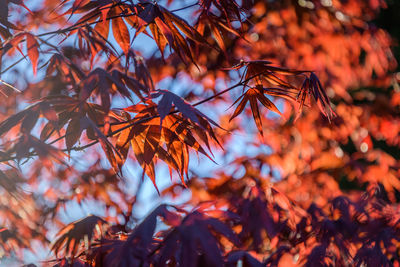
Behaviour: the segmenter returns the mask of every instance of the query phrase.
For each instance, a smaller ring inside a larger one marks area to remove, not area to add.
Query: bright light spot
[[[394,77],[395,77],[395,78],[399,83],[400,81],[400,72],[397,72]]]
[[[360,146],[360,148],[361,152],[366,153],[368,150],[368,144],[364,142],[362,142]]]
[[[89,238],[87,234],[86,235],[85,233],[84,238],[85,249],[88,249],[89,247]]]
[[[17,214],[22,218],[25,219],[27,218],[26,213],[22,210],[18,210]]]
[[[298,4],[302,7],[309,8],[309,9],[313,9],[315,6],[313,2],[305,0],[298,0]]]
[[[103,183],[104,182],[106,178],[104,174],[100,174],[96,176],[95,179],[97,183]]]
[[[90,70],[90,62],[86,60],[87,61],[83,61],[81,64],[81,68],[85,70]]]
[[[298,4],[303,7],[306,7],[306,3],[307,4],[305,0],[298,0]]]
[[[255,42],[259,40],[259,35],[256,33],[252,33],[250,36],[251,40]]]
[[[299,260],[299,256],[301,255],[297,254],[293,256],[293,263],[295,263]]]
[[[345,20],[345,17],[343,13],[339,11],[338,11],[334,13],[336,14],[335,15],[338,20],[343,21]]]
[[[332,6],[332,1],[330,0],[321,0],[321,3],[322,5],[327,7]]]
[[[333,98],[335,96],[335,92],[333,88],[332,87],[328,87],[326,92],[327,92],[328,97]]]
[[[338,158],[342,158],[344,154],[343,150],[339,147],[336,147],[334,152],[335,154]]]
[[[310,9],[314,9],[315,6],[313,2],[309,1],[306,2],[306,7]]]

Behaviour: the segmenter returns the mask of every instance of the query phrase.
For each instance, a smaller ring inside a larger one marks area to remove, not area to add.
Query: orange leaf
[[[94,28],[95,31],[99,34],[106,40],[108,39],[109,31],[110,24],[109,21],[105,21],[97,23],[95,27]]]
[[[35,76],[37,72],[37,67],[39,54],[38,49],[38,44],[36,39],[33,35],[29,34],[26,34],[27,49],[28,57],[29,57],[31,61],[34,74]]]
[[[238,116],[241,112],[242,113],[246,105],[248,100],[248,96],[245,94],[244,94],[238,98],[232,105],[232,106],[236,104],[240,99],[242,99],[232,115],[229,120],[230,121],[234,118]]]
[[[248,91],[252,90],[249,97],[249,100],[253,116],[254,119],[258,130],[260,132],[261,136],[263,136],[262,123],[262,122],[259,111],[257,101],[257,96],[255,91],[251,89]]]
[[[149,27],[152,33],[154,39],[161,53],[162,57],[164,57],[164,50],[167,43],[168,43],[166,38],[165,37],[160,31],[156,24],[155,23],[151,23],[150,22]]]
[[[112,29],[114,37],[118,44],[124,52],[126,54],[128,54],[130,47],[130,34],[128,29],[124,21],[121,17],[117,17],[119,18],[112,19]]]
[[[58,233],[59,238],[55,242],[50,249],[57,255],[61,248],[65,249],[64,255],[71,255],[72,257],[76,255],[79,248],[80,242],[86,239],[90,243],[94,235],[94,231],[96,227],[101,225],[105,223],[104,219],[94,215],[92,215],[77,221],[69,224]]]

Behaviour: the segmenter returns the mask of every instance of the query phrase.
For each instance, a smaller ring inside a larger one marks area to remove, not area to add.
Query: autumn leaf
[[[188,214],[182,221],[180,225],[169,231],[164,241],[160,250],[160,256],[157,263],[161,266],[170,260],[181,262],[185,266],[189,266],[191,263],[199,261],[199,257],[203,257],[208,266],[221,266],[223,262],[221,252],[219,248],[218,242],[215,238],[215,234],[221,234],[228,238],[231,242],[235,243],[237,242],[236,235],[223,223],[217,219],[207,217],[207,216],[197,211]]]
[[[11,129],[19,124],[20,124],[21,132],[30,133],[36,124],[40,116],[44,117],[50,121],[54,122],[59,119],[53,107],[51,106],[44,100],[40,102],[36,103],[17,113],[11,116],[7,119],[0,123],[0,135],[4,134]]]
[[[257,86],[256,88],[252,88],[248,89],[245,93],[236,100],[233,105],[240,101],[237,107],[232,115],[230,119],[231,120],[240,114],[244,109],[247,103],[249,101],[253,115],[254,120],[256,124],[258,130],[261,135],[263,135],[262,122],[260,114],[258,107],[257,100],[263,104],[266,108],[275,112],[282,115],[276,107],[263,93],[262,86]]]
[[[157,93],[153,93],[152,96],[154,98],[158,98],[159,96],[163,96],[162,97],[158,104],[157,111],[159,113],[161,120],[161,124],[164,119],[171,111],[171,110],[173,103],[182,114],[185,117],[191,120],[195,123],[199,124],[199,121],[197,117],[196,111],[197,110],[184,100],[178,96],[171,92],[166,90],[162,90],[158,89]]]
[[[157,219],[159,218],[169,225],[178,225],[180,221],[180,215],[175,212],[168,210],[173,208],[166,205],[160,205],[151,212],[141,223],[137,225],[125,240],[115,240],[103,239],[101,243],[97,244],[93,249],[93,254],[89,256],[95,262],[101,262],[111,266],[123,265],[127,266],[137,262],[139,264],[148,261],[149,254],[149,250],[153,245],[155,241],[154,236],[156,228]],[[120,257],[117,255],[125,255],[124,257]]]
[[[110,109],[111,103],[110,99],[111,95],[119,92],[123,96],[131,100],[131,95],[128,89],[124,83],[125,82],[133,92],[141,98],[143,98],[139,90],[146,90],[141,84],[134,79],[127,76],[115,70],[110,73],[102,69],[98,68],[94,70],[85,78],[79,97],[81,100],[85,100],[90,97],[93,92],[97,92],[99,95],[103,106],[106,112]]]
[[[234,21],[241,21],[241,13],[242,11],[240,7],[236,2],[237,1],[219,0],[200,0],[199,3],[206,13],[211,13],[214,7],[215,8],[224,16],[229,25]]]
[[[11,116],[5,120],[0,123],[0,135],[2,135],[4,134],[17,125],[29,114],[30,110],[29,108],[28,108]]]
[[[129,51],[130,47],[130,34],[128,29],[125,23],[122,18],[115,18],[113,19],[112,20],[112,27],[113,35],[118,44],[124,52],[126,55]]]
[[[193,56],[194,54],[192,49],[185,37],[199,44],[209,45],[196,29],[191,26],[183,19],[157,4],[145,3],[140,3],[132,8],[132,11],[138,14],[138,17],[141,21],[138,31],[141,32],[144,27],[148,26],[159,49],[162,55],[164,55],[164,51],[167,43],[177,54],[186,65],[190,62],[196,64]]]
[[[296,119],[298,118],[302,109],[306,102],[306,101],[310,102],[310,98],[312,95],[320,110],[330,122],[336,115],[332,108],[328,97],[317,76],[312,72],[311,72],[309,77],[305,78],[305,79],[297,96],[297,100],[300,104],[299,110]]]
[[[230,24],[226,21],[222,21],[220,16],[219,18],[213,14],[206,11],[203,11],[200,15],[195,25],[198,32],[204,36],[206,33],[206,28],[209,28],[213,38],[214,38],[220,49],[226,53],[226,48],[225,41],[226,43],[225,34],[229,33],[237,37],[241,37],[240,33],[236,29],[232,28]]]
[[[74,257],[77,253],[82,241],[86,247],[86,249],[91,245],[92,239],[94,235],[94,231],[98,231],[101,235],[101,225],[106,223],[103,219],[99,217],[94,215],[90,215],[90,216],[69,224],[65,227],[58,233],[58,237],[51,247],[51,248],[57,256],[61,250],[64,250],[64,255],[69,255]]]
[[[37,72],[37,67],[39,54],[38,49],[38,44],[35,37],[34,36],[30,34],[26,34],[26,39],[28,55],[31,61],[34,74],[35,76]]]
[[[66,129],[66,135],[65,140],[67,149],[70,150],[76,143],[79,140],[83,130],[83,124],[81,127],[81,119],[80,117],[76,117],[72,119],[71,120]]]

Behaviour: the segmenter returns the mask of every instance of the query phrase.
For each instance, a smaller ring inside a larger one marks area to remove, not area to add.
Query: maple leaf
[[[262,86],[256,86],[258,87],[248,89],[245,93],[240,96],[233,104],[234,105],[240,100],[239,104],[232,115],[230,119],[231,120],[240,114],[244,109],[247,103],[249,101],[253,115],[254,120],[258,129],[259,133],[263,136],[262,122],[257,102],[261,102],[266,108],[279,114],[282,115],[275,105],[264,95]]]
[[[105,19],[107,14],[111,8],[112,0],[97,0],[93,1],[87,0],[75,0],[71,7],[67,11],[63,13],[63,15],[70,14],[70,18],[74,13],[80,14],[78,13],[87,13],[77,22],[79,23],[86,20],[91,21],[87,19],[89,18],[94,21],[98,18],[98,16],[102,15],[103,19]]]
[[[51,248],[57,256],[61,249],[65,250],[64,251],[64,255],[69,255],[73,257],[77,254],[80,245],[83,240],[86,247],[89,247],[92,241],[94,234],[94,230],[100,231],[100,226],[106,222],[101,218],[94,215],[90,215],[90,216],[69,224],[62,229],[57,235],[59,236],[53,244],[52,244]]]
[[[116,149],[120,152],[121,158],[117,163],[120,167],[123,165],[127,157],[130,148],[131,146],[136,158],[143,169],[143,174],[147,174],[152,181],[156,189],[158,190],[155,180],[154,164],[156,160],[155,157],[157,155],[169,164],[172,168],[177,169],[176,163],[164,149],[160,143],[161,133],[161,128],[157,125],[149,125],[145,126],[141,125],[134,125],[126,128],[126,125],[122,124],[121,125],[112,127],[112,129],[120,129],[124,127],[127,129],[122,130],[118,136],[116,145]]]
[[[330,105],[330,101],[317,76],[312,71],[293,70],[271,66],[269,61],[242,61],[231,68],[227,68],[227,70],[238,69],[245,67],[241,80],[243,81],[243,89],[245,89],[248,83],[252,80],[254,80],[257,88],[261,89],[263,85],[263,81],[265,81],[272,85],[278,87],[267,87],[264,89],[264,93],[274,96],[285,98],[289,100],[293,100],[296,99],[300,104],[299,110],[295,120],[297,120],[301,112],[304,105],[311,105],[306,103],[310,96],[312,95],[317,103],[318,106],[322,113],[327,117],[329,121],[336,115]],[[296,76],[301,75],[305,76],[308,72],[309,74],[305,79],[300,89],[282,79],[277,75]],[[294,96],[298,90],[296,98]]]
[[[39,45],[35,36],[29,33],[23,33],[25,32],[17,34],[8,40],[3,44],[6,48],[5,49],[7,53],[9,51],[12,46],[16,49],[24,56],[24,54],[20,48],[20,44],[25,38],[26,42],[26,46],[27,54],[32,64],[32,68],[35,76],[36,74],[39,55],[39,48],[38,50]]]
[[[148,99],[146,105],[138,104],[125,109],[127,111],[138,113],[132,121],[139,121],[146,120],[145,123],[132,125],[130,123],[112,127],[115,132],[119,129],[123,129],[118,136],[117,144],[117,148],[123,156],[120,165],[124,163],[130,148],[130,143],[136,158],[146,174],[149,176],[156,188],[154,166],[157,157],[167,163],[170,168],[176,170],[181,178],[182,183],[185,184],[184,177],[184,173],[188,178],[189,147],[211,159],[200,143],[196,139],[196,137],[202,141],[207,147],[210,152],[211,150],[209,142],[210,138],[219,144],[210,123],[217,124],[178,96],[165,90],[159,90],[151,95],[153,98],[162,97],[157,106],[157,113],[155,110],[156,105]],[[173,104],[175,104],[184,117],[170,113]],[[195,118],[198,123],[192,123]]]
[[[127,6],[121,3],[118,5],[113,5],[113,1],[75,1],[73,5],[65,14],[70,14],[71,16],[75,13],[86,13],[76,23],[77,25],[87,23],[95,23],[93,30],[87,26],[85,31],[78,29],[81,50],[81,39],[87,39],[87,47],[91,47],[92,53],[92,59],[97,54],[97,50],[101,49],[110,52],[106,44],[113,48],[112,44],[107,40],[108,38],[110,26],[110,20],[111,22],[112,30],[114,38],[125,54],[128,54],[130,47],[130,33],[123,18],[118,15],[124,14],[124,11]],[[71,31],[69,35],[73,34],[75,31]],[[96,32],[96,36],[92,34]]]
[[[97,31],[95,27],[95,30],[87,26],[77,30],[78,44],[80,50],[90,52],[90,61],[93,65],[94,58],[99,52],[106,53],[109,58],[117,54],[116,50],[112,44]],[[98,24],[101,25],[103,24]]]
[[[164,58],[164,51],[167,43],[174,50],[185,64],[192,63],[196,64],[194,59],[193,52],[188,42],[181,33],[181,32],[188,38],[194,42],[207,45],[207,43],[199,33],[183,19],[157,4],[145,3],[140,3],[130,8],[137,14],[139,22],[138,25],[138,32],[142,32],[146,26],[148,26],[159,49]]]
[[[245,67],[242,77],[244,88],[246,87],[250,80],[255,80],[256,85],[262,85],[264,80],[265,81],[274,86],[278,86],[288,90],[293,89],[297,87],[289,83],[280,78],[278,75],[299,75],[305,73],[305,71],[288,69],[272,66],[270,61],[260,60],[251,61],[247,61],[241,60],[241,62],[233,67],[227,69],[239,69]]]
[[[15,154],[15,158],[19,161],[24,158],[29,157],[33,155],[37,155],[41,160],[44,167],[50,168],[52,167],[51,160],[53,160],[58,163],[66,165],[64,161],[65,156],[66,156],[64,152],[57,148],[41,141],[35,137],[31,135],[27,134],[22,134],[19,139],[15,146],[5,152],[10,155]],[[33,149],[33,152],[30,150]]]
[[[125,85],[124,82],[139,98],[144,99],[139,90],[146,90],[139,82],[134,79],[123,74],[116,70],[114,70],[110,73],[100,68],[96,68],[96,69],[89,73],[83,82],[83,85],[79,97],[81,100],[85,100],[90,97],[93,92],[97,92],[100,96],[102,105],[107,113],[110,108],[111,104],[110,99],[110,94],[114,94],[115,92],[119,92],[123,96],[131,100],[131,95],[128,89]]]
[[[78,114],[77,116],[71,119],[66,130],[65,140],[66,144],[67,150],[70,151],[75,143],[79,140],[83,130],[86,130],[87,135],[92,139],[98,140],[102,147],[105,154],[111,165],[115,171],[120,171],[117,162],[121,156],[118,151],[113,144],[109,141],[107,137],[100,129],[95,122],[97,121],[96,115],[99,114],[89,105],[87,105],[87,115]]]
[[[225,46],[226,39],[223,33],[230,33],[237,37],[241,37],[237,30],[229,26],[231,25],[225,21],[221,20],[221,18],[214,15],[204,10],[200,15],[195,25],[198,32],[204,36],[206,27],[208,27],[213,37],[218,45],[220,49],[226,53],[226,44]]]
[[[34,36],[31,34],[26,34],[26,44],[28,52],[28,56],[30,59],[32,63],[32,66],[33,70],[35,76],[37,72],[37,67],[39,54],[38,47],[38,43],[36,40],[35,36]]]
[[[312,95],[322,113],[327,117],[329,121],[336,115],[331,106],[330,107],[330,102],[328,97],[317,76],[312,72],[311,72],[309,77],[305,79],[301,88],[298,94],[297,100],[300,102],[300,107],[299,111],[300,113],[303,106],[307,99]]]
[[[72,84],[76,84],[75,80],[80,80],[85,77],[85,75],[80,69],[77,65],[72,62],[62,54],[55,53],[50,59],[46,70],[46,75],[49,76],[55,72],[56,70],[59,74],[67,76],[65,77],[70,77]]]
[[[183,116],[183,117],[188,119],[195,123],[199,126],[203,128],[208,130],[210,129],[209,124],[210,123],[218,127],[220,126],[211,119],[198,110],[188,103],[183,99],[175,94],[167,90],[158,89],[155,93],[151,94],[152,98],[157,98],[162,95],[162,97],[157,106],[157,111],[160,116],[161,120],[161,124],[165,117],[171,112],[172,104],[174,104],[177,109]]]
[[[236,2],[237,1],[221,0],[200,0],[199,3],[206,13],[206,14],[211,13],[212,9],[213,6],[221,12],[228,23],[230,26],[233,21],[237,21],[241,22],[241,14],[243,10],[240,7]]]
[[[209,140],[206,134],[209,134],[213,139],[216,138],[209,123],[203,118],[198,119],[203,126],[193,125],[177,116],[169,115],[164,118],[164,123],[160,126],[160,118],[154,118],[140,125],[134,125],[125,129],[119,134],[116,146],[125,159],[129,149],[129,142],[136,158],[146,174],[149,176],[156,188],[154,166],[156,160],[156,156],[168,164],[169,167],[176,170],[180,174],[183,185],[184,183],[184,174],[188,175],[189,151],[189,147],[205,155],[211,159],[204,149],[199,143],[192,132],[189,128],[194,128],[193,130],[206,145],[209,149]],[[142,109],[135,118],[137,121],[143,119],[143,115],[148,108],[142,105]],[[126,126],[122,124],[112,128],[116,130]],[[129,110],[134,111],[132,106]]]
[[[58,119],[56,112],[53,107],[49,105],[46,101],[42,101],[28,107],[25,109],[11,116],[7,119],[0,123],[0,135],[2,135],[9,131],[14,127],[20,124],[20,129],[21,133],[29,134],[32,130],[38,121],[39,117],[45,117],[48,121],[52,122],[56,122]]]
[[[20,123],[25,118],[26,118],[30,111],[30,109],[28,108],[11,116],[5,120],[0,123],[0,135],[2,135],[7,132],[14,127]]]
[[[192,106],[183,99],[175,94],[167,90],[156,89],[157,93],[153,93],[152,96],[154,98],[162,97],[158,104],[157,108],[157,112],[159,113],[161,120],[161,124],[165,117],[171,112],[172,105],[173,103],[182,114],[185,118],[189,119],[195,123],[199,124],[199,121],[197,117],[198,111]]]
[[[223,261],[220,249],[215,235],[220,234],[224,236],[229,240],[235,244],[239,243],[236,236],[229,227],[217,219],[209,217],[198,211],[194,211],[186,216],[182,221],[180,225],[175,227],[167,232],[159,252],[159,257],[157,260],[157,265],[160,266],[165,265],[167,261],[171,260],[175,262],[179,262],[182,266],[188,266],[194,263],[199,263],[202,259],[207,266],[221,266]]]
[[[138,266],[145,263],[149,264],[149,256],[150,250],[156,242],[153,237],[155,232],[157,220],[158,217],[162,218],[165,223],[172,225],[178,225],[180,221],[180,216],[176,213],[169,210],[167,205],[161,205],[156,208],[139,224],[135,227],[126,240],[101,240],[101,243],[93,245],[93,253],[88,257],[97,262],[101,262],[111,266]],[[119,255],[124,255],[124,257],[117,256]]]
[[[125,23],[121,17],[117,17],[113,19],[112,20],[112,27],[113,35],[118,44],[126,55],[129,51],[130,50],[131,40],[129,31]],[[109,15],[113,16],[115,16],[118,14],[115,12]]]

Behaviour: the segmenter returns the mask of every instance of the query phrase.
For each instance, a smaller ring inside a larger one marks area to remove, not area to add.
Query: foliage
[[[400,187],[400,90],[396,59],[392,52],[393,37],[373,21],[388,4],[377,0],[243,1],[203,0],[193,3],[182,1],[65,0],[60,2],[48,0],[34,1],[0,0],[1,78],[2,105],[0,109],[0,224],[0,249],[2,257],[27,263],[26,253],[31,250],[39,260],[35,264],[57,266],[400,266],[400,238],[399,193]],[[157,192],[157,202],[143,203],[144,183],[149,178]],[[65,214],[74,214],[73,204],[94,213],[76,221],[66,220]],[[161,202],[154,210],[142,218],[139,214],[143,206],[154,207]],[[171,181],[161,172],[165,166],[169,169]],[[199,156],[199,167],[193,166],[193,155]]]

